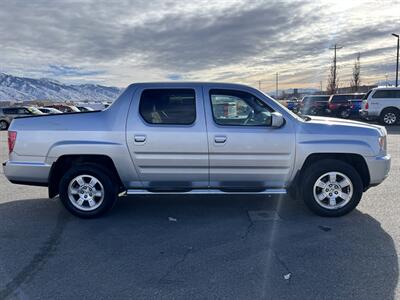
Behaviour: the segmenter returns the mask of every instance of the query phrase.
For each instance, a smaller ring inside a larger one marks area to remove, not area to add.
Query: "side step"
[[[161,194],[245,194],[243,195],[252,194],[285,194],[287,193],[286,189],[267,189],[259,191],[224,191],[217,189],[195,189],[188,191],[181,191],[183,192],[175,191],[160,191],[158,192],[154,191],[150,191],[143,189],[128,189],[126,193],[128,194],[126,195],[133,195],[154,194],[152,195]]]

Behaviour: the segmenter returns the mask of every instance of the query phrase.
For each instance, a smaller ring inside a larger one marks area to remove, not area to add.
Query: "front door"
[[[210,168],[210,187],[228,190],[262,190],[268,188],[284,188],[289,179],[294,160],[295,142],[293,128],[288,124],[278,128],[271,128],[272,120],[271,114],[273,110],[268,106],[267,102],[249,92],[232,89],[216,89],[211,85],[204,87],[204,94],[207,116],[208,137]]]
[[[142,88],[135,92],[129,114],[127,126],[127,140],[133,163],[139,175],[144,188],[149,189],[169,191],[178,190],[189,190],[195,188],[208,188],[208,150],[203,101],[201,87],[195,85],[191,86],[187,84],[181,87],[169,88],[158,87],[153,85],[149,89]]]

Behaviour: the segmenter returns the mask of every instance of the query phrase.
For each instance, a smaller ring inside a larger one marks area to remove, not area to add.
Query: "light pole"
[[[397,38],[397,53],[396,70],[396,82],[395,84],[397,88],[398,86],[398,79],[399,63],[399,50],[400,38],[398,34],[392,33],[393,36]]]

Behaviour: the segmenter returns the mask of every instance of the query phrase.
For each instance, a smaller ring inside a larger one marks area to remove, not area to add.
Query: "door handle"
[[[219,143],[221,144],[226,142],[227,138],[226,136],[215,136],[214,139],[215,143]]]
[[[142,143],[146,141],[146,136],[144,135],[135,135],[134,137],[134,141],[140,143]]]

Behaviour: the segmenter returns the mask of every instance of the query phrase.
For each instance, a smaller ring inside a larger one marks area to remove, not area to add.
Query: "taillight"
[[[15,144],[17,136],[17,132],[15,131],[8,131],[8,143],[9,153],[11,153],[13,151]]]
[[[368,101],[365,105],[365,109],[368,109],[369,108],[369,104]]]

